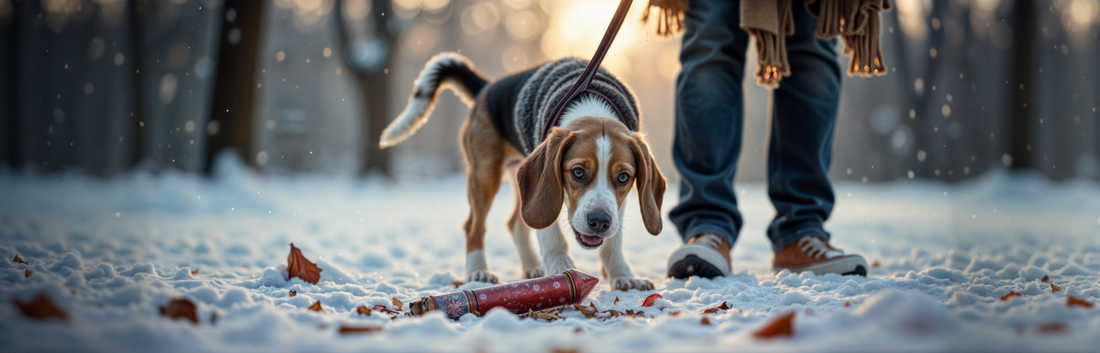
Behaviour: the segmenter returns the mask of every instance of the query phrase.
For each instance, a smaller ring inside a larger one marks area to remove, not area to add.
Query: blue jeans
[[[685,241],[700,233],[717,233],[733,245],[743,224],[733,184],[742,143],[743,103],[742,85],[746,51],[750,36],[740,28],[740,5],[738,1],[718,0],[692,0],[685,15],[686,28],[680,57],[682,69],[677,80],[676,120],[673,151],[674,162],[681,175],[680,202],[670,213],[670,217]],[[781,80],[779,88],[773,91],[772,126],[768,149],[768,193],[777,213],[767,232],[776,252],[804,237],[814,235],[829,241],[830,235],[822,228],[834,206],[834,193],[827,176],[832,157],[832,145],[841,89],[841,73],[834,48],[835,40],[821,40],[814,37],[817,20],[806,11],[802,0],[795,0],[791,3],[796,34],[786,37],[788,55],[792,75]]]

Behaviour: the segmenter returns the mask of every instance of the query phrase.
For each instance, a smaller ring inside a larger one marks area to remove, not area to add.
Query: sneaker
[[[842,250],[831,246],[821,238],[815,236],[805,237],[774,254],[773,261],[773,272],[778,272],[784,269],[794,272],[810,271],[818,275],[833,273],[844,275],[855,275],[866,276],[868,267],[866,261],[861,256],[853,254],[845,255]]]
[[[703,233],[692,238],[671,254],[668,263],[668,276],[673,278],[684,279],[694,276],[709,278],[728,275],[731,271],[730,246],[726,240],[720,236],[712,233]]]

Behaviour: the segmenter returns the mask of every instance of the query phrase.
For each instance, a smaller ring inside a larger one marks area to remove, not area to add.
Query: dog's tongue
[[[597,245],[601,243],[602,239],[598,237],[585,235],[580,235],[580,236],[583,242],[590,245]]]

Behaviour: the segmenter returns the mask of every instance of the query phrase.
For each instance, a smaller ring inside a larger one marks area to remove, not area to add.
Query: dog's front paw
[[[643,278],[621,277],[615,277],[610,280],[610,285],[613,290],[627,291],[633,289],[637,289],[641,291],[645,291],[654,289],[654,285],[650,280]]]
[[[496,284],[499,283],[498,277],[487,270],[475,270],[467,273],[466,278],[466,283],[473,282],[480,282]]]
[[[545,275],[543,270],[540,268],[536,268],[525,272],[524,280],[525,279],[531,279],[543,277]]]

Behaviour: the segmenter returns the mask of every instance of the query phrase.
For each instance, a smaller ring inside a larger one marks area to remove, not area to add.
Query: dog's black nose
[[[587,219],[590,230],[598,234],[602,234],[606,232],[610,226],[611,222],[610,216],[604,213],[600,213],[592,212],[587,215]]]

